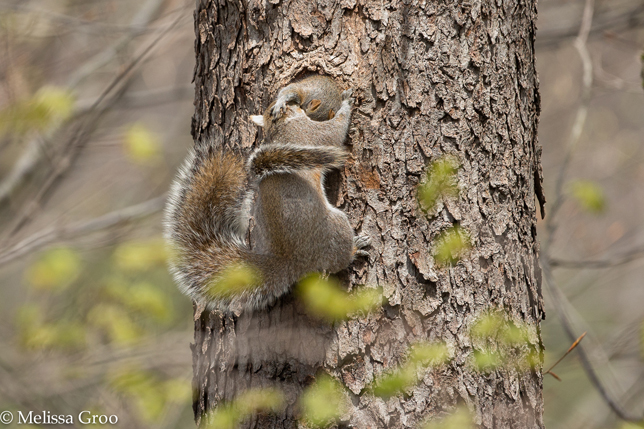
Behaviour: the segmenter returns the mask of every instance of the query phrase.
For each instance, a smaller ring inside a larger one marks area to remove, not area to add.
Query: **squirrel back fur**
[[[342,106],[332,120],[317,122],[310,119],[299,106],[289,106],[280,118],[273,119],[268,109],[262,120],[271,134],[266,133],[265,143],[254,151],[246,163],[234,153],[207,147],[190,152],[172,188],[165,215],[165,237],[171,248],[170,269],[181,290],[207,308],[234,313],[265,308],[290,290],[291,286],[307,273],[317,271],[337,272],[347,267],[355,256],[354,234],[346,214],[329,204],[323,189],[323,178],[326,171],[342,166],[348,154],[342,146],[349,127],[352,100],[350,91],[345,94]],[[253,234],[259,238],[252,245],[247,241],[251,202],[256,192]]]

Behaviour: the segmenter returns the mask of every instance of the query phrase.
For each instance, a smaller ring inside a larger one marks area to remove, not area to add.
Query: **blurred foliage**
[[[642,321],[640,327],[640,351],[642,359],[644,360],[644,321]]]
[[[59,356],[88,353],[101,348],[110,355],[108,350],[137,347],[150,339],[153,335],[176,325],[177,317],[174,301],[178,293],[169,276],[165,264],[165,254],[160,238],[123,242],[114,248],[111,254],[81,258],[76,250],[66,247],[58,247],[43,252],[26,270],[25,281],[36,294],[16,310],[17,340],[21,347],[32,352],[42,350]],[[111,369],[104,374],[105,384],[113,394],[126,399],[134,418],[142,424],[151,425],[158,423],[171,403],[186,408],[192,399],[191,381],[168,374],[142,369],[132,364]],[[82,379],[93,373],[79,366],[65,371],[65,378]],[[190,320],[189,313],[181,315],[181,320]],[[91,402],[92,394],[86,398]]]
[[[262,389],[253,389],[243,392],[232,402],[218,406],[215,410],[206,417],[206,423],[204,427],[210,429],[234,429],[245,419],[255,413],[262,412],[278,411],[283,407],[284,401],[284,396],[280,391],[268,388]]]
[[[336,422],[346,411],[343,386],[333,378],[327,375],[322,375],[317,378],[315,382],[304,391],[300,399],[300,405],[305,422],[310,426],[319,428],[326,427]]]
[[[20,344],[27,349],[56,348],[63,350],[73,350],[83,348],[86,344],[86,329],[84,325],[78,321],[73,320],[67,321],[61,321],[46,323],[43,316],[43,310],[38,306],[32,303],[29,303],[19,308],[17,315],[18,332]]]
[[[126,132],[124,138],[124,147],[127,155],[131,161],[137,164],[154,164],[161,160],[162,149],[161,144],[157,136],[141,123],[137,123],[130,126]]]
[[[592,213],[600,213],[604,211],[606,207],[606,202],[604,193],[600,186],[596,182],[581,180],[576,180],[570,183],[569,188],[570,192],[577,202],[586,210]]]
[[[144,281],[128,284],[117,279],[114,279],[106,283],[105,292],[111,298],[117,301],[124,307],[128,309],[133,313],[149,317],[155,321],[162,324],[166,324],[171,321],[173,317],[172,304],[168,295],[150,283]]]
[[[439,344],[420,343],[413,345],[410,349],[409,356],[406,363],[389,373],[381,376],[375,380],[370,389],[375,396],[386,398],[402,393],[414,385],[418,383],[427,369],[441,365],[447,361],[449,357],[449,353],[446,344]]]
[[[36,290],[55,290],[59,291],[65,289],[78,278],[81,268],[81,263],[79,255],[71,249],[66,247],[61,247],[48,250],[32,265],[26,270],[26,281]]]
[[[443,157],[431,163],[427,170],[425,181],[418,186],[418,195],[421,206],[425,211],[433,211],[441,198],[454,197],[458,195],[458,177],[459,163],[457,159],[451,156],[443,156]]]
[[[34,95],[28,99],[17,101],[0,110],[0,134],[11,133],[22,135],[32,131],[41,132],[47,128],[58,122],[64,121],[70,117],[74,109],[74,99],[70,92],[62,88],[51,86],[47,86],[42,88]]]
[[[476,427],[473,422],[471,413],[463,406],[461,406],[448,416],[442,419],[430,421],[422,425],[420,429],[472,429]]]
[[[145,271],[154,266],[164,266],[166,261],[165,243],[161,237],[153,239],[132,241],[123,243],[117,246],[113,256],[114,262],[117,269],[128,271]]]
[[[459,226],[457,225],[442,232],[436,240],[434,245],[435,251],[435,259],[438,264],[443,265],[453,265],[457,263],[471,247],[471,240],[468,232]]]
[[[242,294],[256,289],[261,286],[261,277],[258,269],[250,265],[242,263],[228,265],[215,279],[208,284],[206,294],[211,297],[216,299],[221,298],[229,298],[233,296]]]
[[[132,402],[137,411],[137,415],[143,422],[150,423],[159,422],[168,403],[190,403],[193,395],[188,380],[176,379],[163,380],[158,374],[135,367],[125,367],[114,370],[106,375],[106,379],[115,392],[119,393]]]
[[[541,356],[531,342],[531,337],[536,337],[536,333],[531,334],[531,329],[529,325],[508,319],[506,314],[501,311],[491,311],[478,317],[470,329],[470,333],[475,349],[472,356],[473,360],[473,366],[479,371],[486,373],[491,372],[500,367],[511,366],[521,371],[541,366]]]
[[[640,429],[644,428],[644,422],[640,423],[639,423],[624,422],[619,425],[619,429]]]
[[[382,305],[384,299],[381,288],[374,289],[364,288],[348,293],[342,289],[336,278],[324,278],[319,274],[311,274],[300,281],[297,286],[297,292],[305,304],[309,312],[317,317],[332,321],[344,320],[358,313],[368,313],[379,309]]]

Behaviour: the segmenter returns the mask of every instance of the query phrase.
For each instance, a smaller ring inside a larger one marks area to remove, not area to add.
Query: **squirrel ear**
[[[263,127],[265,126],[264,119],[262,115],[251,115],[250,118],[252,122],[261,127]]]

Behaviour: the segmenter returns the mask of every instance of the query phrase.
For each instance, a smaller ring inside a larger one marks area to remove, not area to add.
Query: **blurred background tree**
[[[119,427],[183,428],[192,426],[190,342],[193,328],[191,303],[176,291],[162,261],[160,221],[165,192],[192,141],[189,122],[193,112],[194,2],[170,0],[12,0],[1,0],[0,5],[0,319],[0,410],[48,410],[56,414],[76,414],[83,409],[119,416]],[[644,102],[642,91],[642,52],[644,45],[644,3],[640,0],[594,1],[589,14],[587,0],[540,0],[536,46],[542,104],[539,132],[549,217],[558,194],[561,203],[549,230],[541,220],[537,230],[560,295],[545,294],[548,318],[542,325],[548,368],[572,343],[563,330],[554,304],[561,305],[574,333],[590,332],[583,341],[588,359],[606,391],[629,418],[644,413],[644,290],[641,286],[644,250]],[[555,371],[563,382],[544,377],[545,421],[548,428],[632,428],[620,419],[591,384],[575,350]]]

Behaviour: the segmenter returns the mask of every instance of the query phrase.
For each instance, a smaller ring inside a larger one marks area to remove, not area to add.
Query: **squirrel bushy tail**
[[[333,168],[338,168],[342,166],[348,155],[344,149],[338,147],[324,146],[300,146],[276,144],[266,144],[257,149],[251,156],[248,163],[250,171],[260,178],[266,177],[268,175],[278,173],[291,173],[299,170],[315,168],[326,170]]]
[[[285,293],[301,273],[295,273],[289,266],[289,261],[275,261],[276,255],[254,253],[245,240],[248,228],[248,215],[246,205],[250,196],[250,177],[248,170],[261,181],[264,177],[276,173],[289,173],[314,169],[325,170],[342,165],[347,156],[342,149],[333,147],[297,146],[273,144],[266,144],[257,149],[251,156],[246,167],[240,157],[228,151],[207,149],[202,153],[196,154],[193,150],[188,156],[171,190],[165,216],[166,239],[171,248],[170,269],[178,285],[183,292],[208,308],[229,311],[263,307]],[[283,268],[276,271],[276,265]]]

